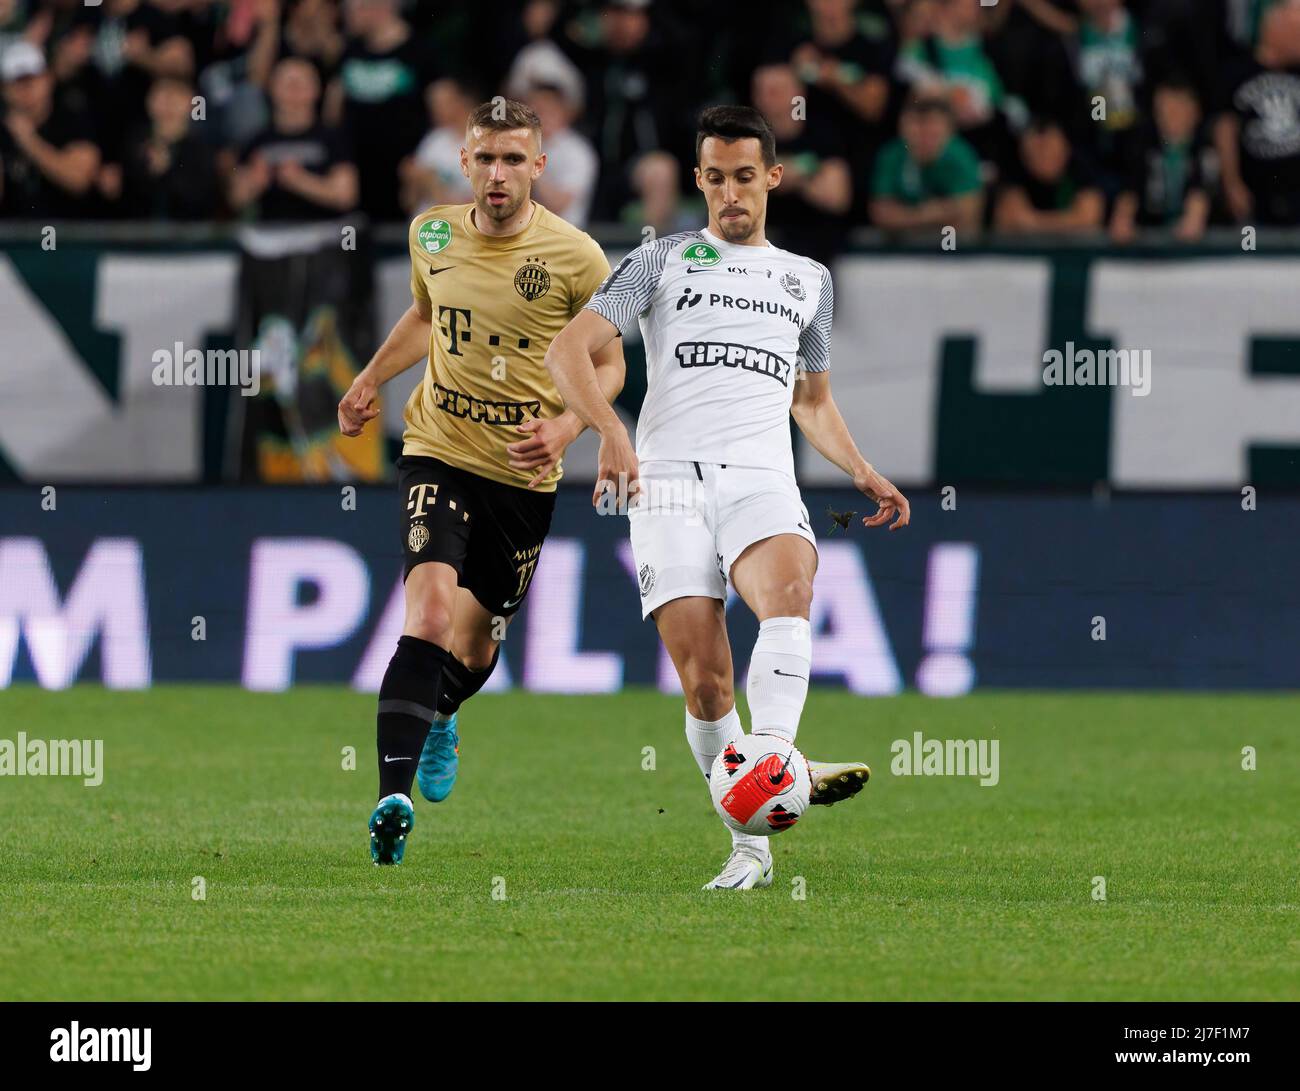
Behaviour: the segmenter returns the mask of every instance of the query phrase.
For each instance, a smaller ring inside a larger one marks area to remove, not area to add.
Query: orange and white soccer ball
[[[714,761],[710,776],[710,790],[715,808],[725,824],[736,831],[753,835],[770,836],[792,827],[808,808],[811,794],[811,780],[806,760],[797,748],[779,737],[766,735],[747,735],[727,745]]]

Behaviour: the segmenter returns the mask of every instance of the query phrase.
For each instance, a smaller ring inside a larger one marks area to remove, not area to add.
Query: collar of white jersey
[[[766,238],[763,246],[752,246],[745,244],[732,243],[713,234],[708,228],[700,228],[700,234],[712,244],[729,248],[735,251],[759,251],[776,249]]]

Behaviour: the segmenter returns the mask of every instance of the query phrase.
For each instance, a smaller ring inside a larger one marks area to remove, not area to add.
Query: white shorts
[[[816,541],[795,480],[778,470],[680,461],[653,460],[640,464],[641,490],[629,510],[632,552],[635,560],[643,617],[675,598],[699,596],[724,600],[731,566],[747,547],[766,538],[787,533],[803,537],[816,548]]]

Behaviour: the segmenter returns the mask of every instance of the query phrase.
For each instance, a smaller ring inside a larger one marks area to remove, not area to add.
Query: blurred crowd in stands
[[[785,177],[774,197],[769,222],[812,253],[831,254],[855,225],[901,232],[949,225],[1021,233],[1096,233],[1124,243],[1145,227],[1193,241],[1211,224],[1300,225],[1300,0],[971,0],[495,0],[13,0],[0,0],[0,219],[93,219],[310,221],[363,212],[373,223],[402,222],[431,203],[471,199],[457,160],[466,116],[475,104],[499,93],[528,102],[541,118],[548,165],[535,193],[541,202],[576,224],[616,223],[665,231],[701,223],[703,206],[692,177],[694,121],[701,106],[748,101],[769,118]]]

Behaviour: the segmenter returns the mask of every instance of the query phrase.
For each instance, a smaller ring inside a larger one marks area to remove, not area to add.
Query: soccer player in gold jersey
[[[551,519],[564,449],[582,432],[584,424],[565,408],[543,362],[551,340],[580,311],[610,270],[597,242],[532,200],[530,188],[546,167],[539,119],[527,105],[500,99],[476,107],[468,121],[460,166],[474,189],[473,204],[435,206],[415,217],[408,234],[413,302],[339,404],[339,427],[354,437],[378,414],[381,385],[428,355],[425,376],[406,404],[403,454],[398,463],[406,578],[404,630],[380,688],[377,722],[379,801],[370,819],[372,860],[377,864],[400,864],[415,817],[409,791],[417,774],[421,791],[432,803],[447,798],[458,767],[457,709],[486,682],[497,661],[499,638],[527,592]],[[595,362],[602,392],[612,402],[626,375],[620,343],[612,343]]]

